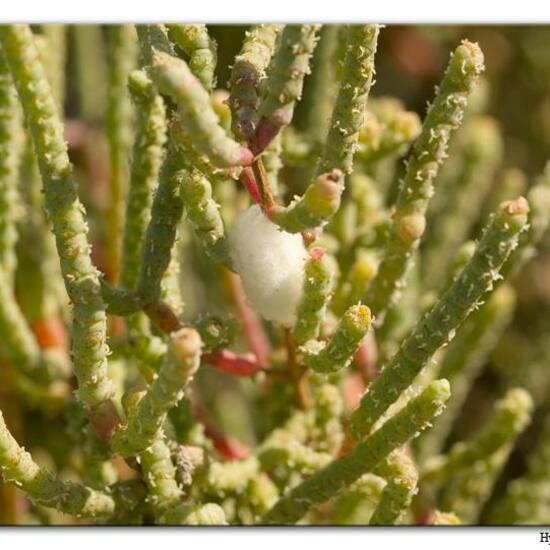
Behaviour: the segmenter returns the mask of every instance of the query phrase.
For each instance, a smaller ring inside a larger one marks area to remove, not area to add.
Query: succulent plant
[[[369,97],[374,80],[379,35],[385,32],[380,25],[259,24],[247,30],[228,75],[227,90],[217,80],[220,49],[212,28],[197,24],[116,25],[103,27],[0,25],[0,381],[4,396],[0,396],[0,523],[67,523],[191,525],[268,524],[530,523],[550,521],[541,485],[550,474],[543,460],[549,432],[546,425],[523,478],[512,480],[507,497],[494,490],[517,441],[543,400],[527,381],[505,377],[493,415],[476,432],[448,441],[472,386],[512,319],[516,302],[515,276],[536,254],[550,221],[550,164],[523,197],[510,195],[516,180],[499,188],[489,216],[484,206],[503,159],[502,131],[476,98],[485,60],[479,45],[465,39],[456,46],[423,120],[394,97]],[[78,94],[78,117],[64,117],[68,91]],[[75,78],[67,68],[67,39],[74,41]],[[107,177],[97,167],[101,154]]]

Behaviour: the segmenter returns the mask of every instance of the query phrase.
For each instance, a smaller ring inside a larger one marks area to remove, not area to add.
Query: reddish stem
[[[68,352],[69,345],[67,333],[63,320],[59,317],[50,317],[50,318],[38,320],[31,324],[31,328],[35,336],[40,348],[44,350],[53,348],[62,350]]]
[[[273,195],[268,177],[261,157],[257,157],[252,166],[254,177],[258,187],[261,199],[261,206],[265,213],[270,213],[276,205]]]
[[[255,140],[252,148],[253,152],[257,155],[263,151],[277,135],[281,129],[281,125],[274,123],[268,119],[262,118],[258,123],[256,127]]]
[[[230,437],[223,434],[220,430],[209,424],[205,417],[204,413],[200,410],[195,410],[195,417],[204,427],[204,433],[212,441],[215,448],[222,457],[229,460],[242,460],[246,458],[250,455],[251,451],[249,447]]]
[[[415,524],[420,526],[431,525],[434,519],[435,514],[433,509],[428,508],[423,511],[417,519]]]
[[[229,374],[240,377],[248,377],[253,375],[262,370],[262,366],[258,361],[255,355],[251,353],[239,355],[232,351],[228,350],[218,350],[218,351],[203,354],[201,358],[202,362],[206,363],[220,371]]]
[[[175,312],[171,309],[169,305],[160,301],[156,301],[144,307],[144,311],[156,327],[157,326],[164,333],[169,334],[180,329],[184,326]]]
[[[94,430],[101,439],[108,442],[121,421],[117,411],[112,401],[109,400],[102,403],[88,411],[88,418]]]
[[[354,356],[354,362],[363,380],[365,387],[378,375],[378,366],[377,368],[378,356],[376,344],[373,331],[369,331],[363,342],[357,350]]]
[[[360,399],[365,389],[365,385],[359,372],[350,372],[344,379],[342,389],[344,400],[347,410],[351,412],[356,409],[359,404]]]
[[[246,303],[246,297],[239,277],[227,270],[224,270],[223,275],[226,291],[241,323],[245,339],[249,349],[257,357],[257,363],[263,367],[269,366],[269,358],[271,351],[271,347],[262,325],[260,318]]]
[[[252,168],[246,167],[242,169],[240,176],[240,180],[247,190],[253,201],[257,203],[257,204],[261,204],[261,198],[257,183]]]

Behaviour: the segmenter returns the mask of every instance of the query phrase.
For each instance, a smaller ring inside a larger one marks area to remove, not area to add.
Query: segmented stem
[[[528,205],[526,200],[520,196],[519,200],[502,203],[499,209],[491,218],[472,258],[445,293],[426,316],[420,321],[382,372],[370,385],[362,398],[359,406],[352,416],[352,430],[358,438],[369,432],[376,421],[390,405],[396,401],[404,389],[408,387],[438,349],[453,338],[457,328],[477,305],[480,300],[499,278],[499,270],[517,245],[519,235],[527,224]]]
[[[232,115],[232,131],[239,140],[246,143],[251,143],[255,134],[255,130],[258,119],[259,95],[262,82],[265,78],[266,69],[272,57],[277,39],[281,32],[283,26],[274,24],[254,25],[246,34],[240,53],[236,57],[231,74],[229,103]]]
[[[312,508],[334,496],[357,480],[365,473],[370,471],[395,449],[402,445],[428,426],[430,421],[441,412],[450,394],[449,383],[443,379],[432,383],[416,398],[408,403],[405,408],[387,421],[383,426],[352,449],[347,455],[332,462],[292,489],[264,516],[263,522],[269,524],[294,524]]]
[[[137,293],[138,297],[138,309],[144,304],[151,303],[160,297],[162,278],[170,263],[172,251],[176,238],[177,228],[183,213],[183,202],[179,194],[180,184],[179,180],[176,176],[176,171],[179,164],[179,156],[172,147],[168,149],[167,157],[162,166],[159,184],[156,190],[152,204],[150,220],[145,233],[141,256],[141,266],[138,281]]]
[[[182,505],[177,507],[166,514],[163,519],[163,523],[171,525],[187,525],[220,526],[227,525],[226,515],[222,507],[214,503],[207,503],[196,506]]]
[[[165,361],[159,372],[157,377],[137,405],[134,412],[129,415],[126,425],[119,427],[112,438],[112,446],[115,451],[123,456],[129,456],[143,451],[153,443],[166,417],[168,410],[176,405],[183,398],[183,390],[199,367],[201,347],[201,341],[197,332],[192,329],[184,328],[171,334]]]
[[[165,25],[161,24],[150,24],[148,25],[137,25],[136,30],[138,35],[140,48],[140,59],[139,57],[140,66],[146,66],[151,64],[153,60],[153,55],[155,51],[163,52],[172,56],[176,55],[174,46],[168,37],[168,33]]]
[[[268,69],[268,76],[264,87],[260,105],[258,111],[259,120],[256,127],[255,142],[252,148],[256,155],[265,149],[281,130],[291,122],[296,101],[301,97],[304,79],[310,70],[310,59],[316,44],[319,25],[286,25],[283,29],[279,43]]]
[[[109,147],[109,202],[106,214],[107,220],[106,259],[107,277],[110,282],[116,282],[119,276],[121,253],[121,238],[123,226],[124,205],[128,176],[128,157],[132,135],[132,107],[127,88],[128,75],[134,67],[137,60],[136,41],[136,34],[133,25],[113,25],[108,27],[108,86],[106,120],[106,130]]]
[[[353,165],[353,158],[357,148],[359,133],[364,123],[366,113],[368,96],[373,81],[374,71],[374,57],[376,52],[379,29],[379,25],[349,25],[347,41],[340,85],[336,99],[325,145],[316,171],[318,175],[337,169],[346,174],[351,173]]]
[[[409,507],[416,490],[418,479],[418,473],[414,463],[405,451],[395,451],[377,466],[374,473],[387,479],[387,484],[382,493],[377,506],[370,520],[370,525],[393,525],[399,522],[400,517]]]
[[[301,348],[304,362],[317,372],[325,373],[334,372],[347,366],[370,328],[371,322],[370,309],[362,304],[351,307],[345,312],[329,342],[323,343],[316,341],[311,341]]]
[[[209,95],[202,85],[193,74],[185,62],[160,51],[153,52],[150,74],[162,93],[168,95],[177,105],[178,111],[185,126],[185,130],[197,150],[207,156],[212,164],[221,168],[234,166],[249,165],[252,160],[252,154],[249,149],[240,145],[229,137],[219,123],[218,117],[212,107]]]
[[[299,346],[307,341],[318,337],[321,323],[325,315],[327,304],[333,289],[336,266],[333,258],[321,248],[314,246],[307,251],[309,255],[305,265],[305,271],[303,296],[297,310],[297,318],[293,330],[294,339]]]
[[[143,471],[143,476],[148,488],[148,500],[153,506],[156,517],[161,518],[164,512],[171,507],[178,505],[181,500],[182,495],[182,491],[175,478],[176,471],[172,461],[170,449],[164,440],[159,437],[145,450],[140,455],[140,461]]]
[[[212,187],[205,175],[196,169],[179,171],[175,177],[179,181],[180,191],[184,206],[186,216],[194,230],[195,234],[201,242],[207,255],[213,259],[226,264],[230,264],[229,254],[226,241],[223,221],[219,211],[220,207],[212,196]]]
[[[0,50],[0,265],[7,282],[12,280],[16,265],[16,258],[14,249],[17,238],[17,234],[15,226],[17,210],[15,206],[18,200],[17,183],[22,141],[18,101],[17,96],[7,64]]]
[[[62,481],[36,464],[29,453],[22,449],[7,428],[3,415],[0,411],[0,469],[5,479],[18,485],[35,503],[55,508],[63,512],[77,517],[94,518],[109,516],[115,512],[117,506],[114,497],[108,492],[94,490],[88,487],[71,482]]]
[[[374,59],[379,29],[378,25],[350,26],[341,82],[334,108],[325,146],[316,169],[316,178],[308,187],[303,196],[296,199],[287,207],[273,207],[269,213],[272,220],[288,232],[299,232],[325,224],[338,210],[344,187],[344,175],[352,172],[353,158],[357,145],[360,130],[363,124],[366,113],[367,100],[374,72]]]
[[[189,67],[207,91],[211,91],[216,86],[215,77],[215,71],[217,60],[217,45],[215,40],[209,36],[206,25],[192,24],[183,25],[181,24],[167,24],[169,35],[172,39],[189,57]]]
[[[439,289],[449,265],[460,246],[468,236],[469,231],[478,218],[485,198],[493,181],[494,173],[502,156],[503,145],[498,126],[491,117],[478,117],[467,122],[457,135],[461,140],[460,147],[463,156],[461,170],[457,179],[445,189],[445,201],[435,220],[433,228],[428,237],[427,246],[422,255],[423,287],[429,290]]]
[[[451,133],[460,125],[467,100],[483,68],[483,54],[477,45],[464,41],[455,51],[451,57],[446,73],[425,118],[420,136],[415,140],[411,154],[407,162],[406,173],[401,183],[392,218],[391,230],[385,244],[384,255],[376,277],[370,286],[365,299],[380,322],[385,311],[399,300],[403,279],[422,236],[426,225],[425,217],[429,200],[433,193],[433,182],[445,157]]]
[[[93,408],[110,399],[114,393],[107,372],[106,315],[100,288],[99,275],[91,260],[89,243],[87,237],[88,228],[84,218],[84,208],[78,199],[77,190],[67,152],[61,121],[33,41],[32,33],[28,25],[0,26],[0,40],[19,95],[42,175],[47,209],[52,222],[66,288],[73,305],[72,351],[75,371],[79,385],[78,391],[82,402]]]
[[[287,232],[297,233],[324,225],[338,210],[341,200],[341,196],[344,190],[344,174],[336,169],[328,173],[321,174],[308,187],[303,195],[297,198],[287,207],[274,206],[268,213],[271,220]]]
[[[137,283],[140,266],[141,249],[146,229],[150,219],[150,213],[153,191],[157,184],[163,156],[163,147],[166,137],[166,117],[163,101],[156,91],[152,83],[143,71],[135,71],[130,74],[128,84],[136,109],[137,117],[126,211],[124,236],[122,249],[121,284],[124,288],[133,289]]]

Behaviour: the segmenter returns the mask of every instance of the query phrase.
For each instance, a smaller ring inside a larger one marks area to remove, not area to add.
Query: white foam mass
[[[304,275],[304,265],[307,253],[300,234],[292,234],[281,230],[264,215],[258,205],[254,205],[238,215],[229,236],[229,242],[234,268],[241,277],[244,289],[250,305],[263,317],[267,320],[279,323],[288,327],[293,326],[296,318],[296,310],[302,296]]]

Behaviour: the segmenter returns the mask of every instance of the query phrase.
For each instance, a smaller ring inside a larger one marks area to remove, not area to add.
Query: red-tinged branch
[[[224,458],[230,460],[242,460],[248,457],[251,452],[250,448],[236,440],[224,434],[219,430],[210,424],[206,420],[204,412],[199,409],[195,411],[194,417],[203,425],[205,434],[212,442],[217,452]]]
[[[257,183],[252,168],[246,167],[242,169],[240,176],[240,180],[246,189],[253,201],[257,203],[257,204],[261,204],[261,198]]]
[[[378,373],[377,361],[378,357],[374,332],[370,331],[367,335],[362,343],[354,355],[354,363],[363,380],[365,387],[375,378]]]
[[[251,353],[241,355],[229,350],[221,350],[210,353],[202,354],[201,361],[213,367],[222,372],[239,377],[250,377],[262,370],[262,366],[258,361],[255,355]]]
[[[365,390],[365,385],[362,377],[359,372],[349,372],[342,382],[342,391],[346,408],[350,412],[356,409],[359,404],[361,397]]]
[[[41,349],[43,350],[52,349],[56,349],[64,351],[68,353],[69,347],[69,341],[66,328],[63,320],[59,317],[51,317],[49,318],[39,320],[31,324],[31,328]]]
[[[240,279],[234,274],[224,269],[222,275],[227,294],[232,304],[241,323],[245,339],[247,343],[249,350],[256,356],[258,364],[264,367],[268,367],[270,363],[271,346],[263,328],[259,316],[246,304],[246,297]]]
[[[168,304],[160,301],[156,301],[144,307],[144,311],[156,327],[164,333],[169,334],[178,330],[184,327],[184,325],[176,314]]]
[[[264,212],[269,212],[277,205],[273,195],[268,177],[261,157],[257,157],[252,165],[252,169],[259,189],[261,200],[261,205]]]

